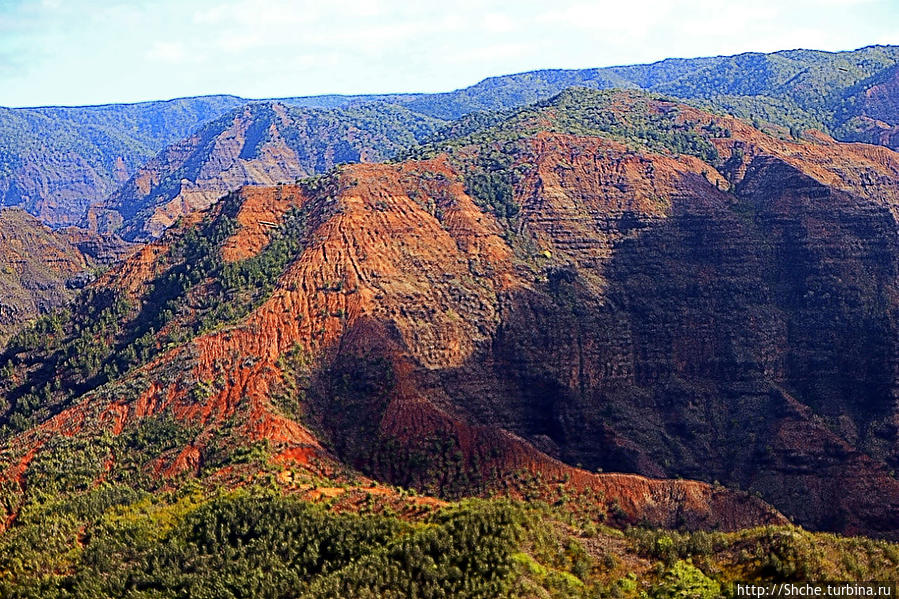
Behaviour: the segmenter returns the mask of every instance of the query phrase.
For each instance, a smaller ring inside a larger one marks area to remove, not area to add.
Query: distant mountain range
[[[431,136],[444,122],[395,105],[377,103],[327,110],[290,107],[280,103],[261,102],[246,105],[204,126],[195,134],[168,147],[140,169],[102,204],[91,210],[86,223],[88,227],[108,232],[116,231],[129,239],[153,239],[179,217],[207,207],[226,193],[246,184],[271,184],[287,182],[328,171],[339,163],[383,161]]]
[[[814,127],[845,141],[863,141],[896,147],[899,142],[899,110],[895,93],[899,80],[899,46],[873,46],[854,51],[834,53],[806,50],[691,59],[670,59],[652,64],[577,70],[545,70],[490,78],[470,87],[448,93],[301,97],[276,100],[284,106],[325,110],[344,109],[372,103],[402,107],[413,128],[403,137],[396,128],[391,142],[378,150],[377,155],[416,141],[427,131],[420,126],[429,119],[452,120],[473,112],[510,109],[550,97],[571,86],[640,89],[692,101],[707,108],[799,130]],[[180,143],[146,167],[154,172],[180,162],[172,157],[184,152],[187,137],[210,137],[209,123],[253,101],[231,96],[212,96],[137,104],[68,108],[0,109],[0,205],[21,207],[52,226],[81,223],[89,207],[110,198],[115,210],[132,203],[136,206],[122,208],[126,216],[146,209],[145,191],[134,191],[134,181],[120,189],[145,164],[168,145]],[[194,173],[185,173],[185,194],[210,197],[221,190],[223,180],[269,183],[274,175],[283,174],[286,182],[297,169],[254,174],[200,174],[194,157]],[[320,146],[316,156],[285,156],[285,161],[303,165],[304,174],[321,173],[330,163]],[[158,197],[169,203],[175,196],[171,179]],[[367,152],[351,152],[344,157],[366,160]],[[156,172],[161,179],[178,175]],[[211,158],[212,164],[221,163],[221,158]],[[144,226],[137,223],[131,234]]]
[[[109,195],[140,166],[167,145],[189,135],[204,123],[244,103],[239,98],[217,96],[211,97],[136,104],[73,108],[0,109],[0,205],[20,207],[54,226],[76,223],[88,206]]]

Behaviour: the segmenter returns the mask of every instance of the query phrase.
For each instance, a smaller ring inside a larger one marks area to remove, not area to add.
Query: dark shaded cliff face
[[[564,461],[586,467],[713,480],[755,491],[806,526],[853,531],[894,531],[897,525],[896,438],[895,370],[897,242],[896,222],[889,206],[828,188],[773,156],[752,159],[734,194],[724,194],[694,175],[677,181],[667,216],[625,210],[594,212],[584,206],[590,195],[578,194],[576,179],[601,181],[598,192],[614,191],[614,182],[582,160],[568,177],[537,178],[522,200],[523,217],[568,263],[547,271],[547,280],[534,291],[510,297],[496,338],[466,373],[453,372],[447,380],[498,380],[459,403],[477,402],[487,417],[503,423],[504,396],[520,397],[514,431],[544,441]]]
[[[593,493],[628,519],[672,526],[733,528],[781,519],[756,499],[713,482],[754,492],[799,523],[813,528],[896,537],[899,532],[895,386],[899,155],[885,148],[837,143],[823,136],[803,141],[768,136],[739,121],[637,94],[572,92],[459,140],[430,148],[435,157],[392,164],[353,165],[301,185],[247,188],[187,220],[96,282],[69,321],[61,321],[46,345],[26,334],[8,346],[0,361],[17,374],[1,384],[4,479],[27,489],[31,464],[60,433],[107,443],[155,418],[170,417],[183,427],[183,443],[141,456],[141,471],[160,478],[216,475],[222,452],[266,441],[276,459],[293,460],[305,468],[348,466],[372,478],[447,496],[499,492],[531,497],[562,484]],[[708,484],[589,472],[598,470],[701,479]],[[114,479],[121,466],[111,448],[104,475]],[[78,347],[92,348],[87,359],[74,359]],[[29,389],[47,389],[45,397],[32,398]]]
[[[521,211],[502,225],[518,259],[517,275],[526,277],[515,289],[498,291],[491,301],[415,307],[419,319],[447,309],[466,322],[490,323],[463,363],[436,369],[422,340],[406,337],[404,350],[418,357],[418,396],[482,424],[509,429],[552,457],[586,468],[715,481],[756,492],[804,526],[894,536],[899,525],[895,383],[897,275],[897,155],[880,149],[836,144],[825,139],[799,143],[772,139],[728,119],[714,121],[734,135],[712,140],[720,153],[714,164],[635,153],[613,143],[551,135],[536,138],[519,157],[526,174],[515,186],[512,202]],[[401,482],[428,485],[467,441],[456,431],[440,459],[423,459],[435,441],[410,407],[387,403],[363,421],[374,422],[387,413],[390,433],[412,447],[408,455],[423,462],[422,470]],[[356,443],[346,441],[353,417],[341,418],[339,400],[330,429],[343,454],[357,457],[372,437],[363,428]],[[396,465],[376,454],[366,466],[382,476],[395,476]],[[471,271],[481,277],[498,269],[476,264]],[[355,367],[342,366],[338,374],[348,377]]]

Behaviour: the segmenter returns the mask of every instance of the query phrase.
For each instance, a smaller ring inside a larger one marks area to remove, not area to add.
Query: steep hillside
[[[857,84],[851,91],[844,106],[845,116],[842,118],[851,118],[851,116],[860,116],[883,122],[894,123],[899,122],[899,99],[896,94],[899,90],[899,67],[892,67],[878,73],[874,76]]]
[[[494,493],[559,501],[613,522],[728,529],[784,520],[758,499],[715,483],[749,490],[807,527],[892,537],[899,533],[895,391],[898,155],[884,148],[765,134],[740,121],[636,93],[573,90],[498,123],[419,150],[417,161],[347,166],[297,185],[245,188],[175,227],[84,291],[70,312],[47,317],[11,340],[1,358],[3,466],[9,523],[33,497],[36,477],[49,470],[75,490],[98,480],[157,488],[186,477],[229,482],[267,464],[297,472],[293,476],[334,478],[355,489],[373,479],[449,498]],[[79,463],[77,480],[55,465],[62,459]]]
[[[5,209],[0,212],[0,343],[4,342],[10,333],[25,321],[60,307],[74,296],[74,291],[93,280],[92,270],[115,260],[126,251],[125,244],[74,230],[54,232],[20,209]]]
[[[248,105],[205,126],[192,136],[168,147],[143,167],[103,204],[89,212],[87,223],[92,229],[117,230],[128,239],[154,238],[181,216],[207,207],[224,194],[243,185],[284,183],[327,171],[338,163],[382,161],[429,136],[443,122],[388,105],[369,105],[351,109],[322,110],[290,108],[278,103],[258,103]]]
[[[240,99],[229,96],[208,97],[136,104],[87,107],[52,107],[21,109],[0,108],[0,206],[20,207],[44,222],[56,226],[76,223],[89,205],[108,195],[129,177],[133,171],[166,145],[187,136],[204,123],[243,103]]]
[[[837,144],[823,137],[801,142],[764,135],[741,122],[634,95],[584,92],[569,92],[538,109],[523,111],[507,122],[430,151],[449,151],[469,167],[465,182],[492,212],[510,217],[507,230],[545,264],[539,289],[520,298],[484,353],[449,379],[466,391],[448,391],[466,405],[481,405],[489,417],[510,393],[525,406],[540,406],[513,430],[528,438],[539,437],[562,460],[591,467],[716,480],[754,490],[806,526],[887,531],[896,527],[897,410],[892,391],[895,328],[897,155],[881,148]],[[702,157],[688,170],[641,152],[640,147]],[[613,137],[630,147],[559,134],[567,132]]]
[[[882,72],[873,77],[858,84],[850,90],[837,118],[842,124],[836,134],[844,137],[895,148],[899,147],[899,92],[899,67],[893,67]]]
[[[480,253],[464,211],[458,215],[461,249],[432,217],[410,231],[407,219],[426,216],[411,198],[368,196],[369,185],[381,178],[391,187],[398,172],[412,186],[420,182],[420,175],[436,176],[435,190],[448,184],[446,165],[427,163],[402,167],[361,166],[342,175],[297,186],[249,188],[224,200],[199,226],[173,234],[141,250],[83,294],[72,313],[50,316],[11,340],[2,361],[9,376],[3,384],[6,489],[21,488],[4,502],[12,512],[38,488],[29,482],[54,454],[83,462],[79,481],[103,474],[104,480],[157,485],[186,475],[225,481],[255,446],[257,458],[293,466],[303,475],[358,482],[341,463],[362,468],[388,481],[402,482],[450,495],[505,488],[510,494],[554,494],[556,487],[591,497],[590,509],[598,513],[614,512],[624,521],[732,529],[765,522],[783,522],[782,517],[756,499],[702,483],[652,480],[628,475],[591,475],[553,460],[511,433],[470,420],[449,405],[442,407],[418,395],[416,368],[378,325],[378,309],[407,310],[394,302],[416,292],[446,302],[457,288],[459,299],[479,311],[474,299],[486,283],[471,282],[459,290],[457,281],[442,275],[440,286],[430,287],[438,272],[468,276],[466,255]],[[399,425],[423,425],[424,447],[408,446]],[[368,239],[370,262],[350,271],[358,257],[344,248]],[[390,405],[414,419],[405,424],[368,413]],[[464,356],[466,346],[422,348],[438,357]],[[450,332],[462,336],[488,324],[462,320]],[[389,302],[377,296],[392,272],[398,276]],[[499,238],[488,236],[485,243],[505,255]],[[347,336],[347,353],[335,351],[335,342]],[[270,241],[269,221],[283,223]],[[465,441],[464,454],[453,448],[459,434]],[[467,315],[459,304],[450,322]],[[359,228],[369,214],[375,229]],[[463,195],[472,219],[478,213]],[[388,470],[371,470],[375,459]],[[353,199],[357,184],[365,200]],[[133,444],[149,436],[152,444]]]

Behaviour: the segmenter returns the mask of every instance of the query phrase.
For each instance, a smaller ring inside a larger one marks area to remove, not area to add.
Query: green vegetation
[[[178,238],[167,256],[168,268],[154,280],[143,297],[130,301],[124,293],[108,289],[86,289],[77,296],[70,311],[57,311],[39,318],[12,338],[0,356],[0,369],[13,375],[0,382],[0,395],[7,403],[0,413],[0,439],[6,438],[59,411],[76,399],[145,363],[163,349],[169,348],[245,316],[271,293],[277,279],[302,248],[309,219],[320,215],[310,215],[308,208],[292,209],[284,216],[281,226],[272,232],[269,243],[255,256],[231,263],[222,261],[221,246],[237,229],[235,218],[240,199],[236,193],[222,200],[218,210],[197,227],[188,229]],[[319,193],[328,193],[335,180],[329,177],[309,184],[323,186]],[[172,376],[183,378],[184,373],[174,370]]]
[[[292,209],[286,213],[279,228],[272,233],[269,243],[255,256],[237,262],[225,263],[221,256],[221,246],[238,230],[234,216],[240,197],[234,194],[224,199],[220,216],[201,227],[188,229],[174,246],[170,254],[174,265],[155,281],[144,303],[144,312],[134,320],[138,326],[132,336],[140,343],[142,336],[155,331],[163,332],[162,345],[181,343],[201,332],[207,332],[222,324],[240,319],[271,293],[277,279],[301,249],[309,215],[305,209]],[[139,347],[124,350],[130,355],[141,352]]]
[[[413,520],[399,518],[388,510],[364,515],[329,509],[327,503],[309,503],[270,487],[250,486],[234,492],[187,486],[180,491],[152,494],[108,483],[31,502],[0,541],[0,597],[91,597],[268,597],[336,598],[345,597],[548,597],[553,598],[636,597],[668,598],[732,596],[734,581],[794,581],[796,576],[767,570],[768,555],[785,555],[785,548],[803,545],[824,558],[813,567],[805,567],[808,549],[798,550],[792,558],[804,580],[894,579],[899,565],[899,548],[888,543],[809,534],[793,528],[762,528],[736,533],[677,533],[634,529],[625,534],[611,528],[576,529],[564,511],[541,504],[494,500],[464,500]]]
[[[681,577],[690,576],[691,570],[677,564],[688,563],[725,585],[739,580],[780,581],[875,580],[894,580],[899,572],[899,546],[887,542],[861,538],[848,538],[822,533],[812,533],[799,528],[761,527],[732,533],[702,532],[689,533],[639,528],[628,529],[626,536],[633,541],[635,553],[651,560],[656,560],[661,567],[668,570],[679,569]]]
[[[291,108],[287,111],[296,125],[285,130],[284,135],[289,146],[297,152],[308,172],[318,174],[326,172],[336,164],[360,161],[362,151],[368,152],[368,161],[388,159],[401,150],[414,145],[431,136],[444,121],[413,112],[403,107],[390,104],[374,103],[336,109],[328,112],[309,109]],[[329,156],[328,143],[333,144],[335,140],[340,140],[333,148],[333,156]]]
[[[514,219],[520,208],[513,199],[515,187],[530,170],[534,162],[533,150],[528,140],[543,131],[573,135],[604,137],[637,149],[663,153],[692,155],[712,164],[718,160],[718,152],[710,140],[730,136],[730,132],[712,123],[695,121],[686,118],[680,107],[664,98],[637,92],[591,90],[586,88],[571,88],[546,101],[509,113],[483,113],[469,116],[442,130],[428,143],[410,149],[398,155],[400,159],[424,159],[446,152],[463,175],[466,190],[481,207],[489,210],[502,219]]]
[[[101,480],[135,489],[152,489],[160,485],[160,475],[155,470],[177,455],[183,448],[193,441],[199,431],[179,423],[168,411],[159,415],[143,419],[116,436],[107,431],[94,435],[78,434],[71,436],[55,436],[48,440],[23,473],[26,483],[23,488],[11,488],[0,490],[7,513],[20,510],[25,514],[35,506],[70,495],[90,491]],[[243,462],[250,462],[238,452],[232,452],[236,457],[228,456],[233,462],[243,457]],[[8,458],[11,453],[7,450],[0,454],[0,458]],[[267,453],[259,459],[264,463]]]
[[[544,70],[491,78],[471,87],[445,94],[426,95],[410,99],[407,106],[419,112],[447,119],[456,119],[475,112],[509,109],[547,99],[570,87],[586,87],[594,89],[638,89],[695,102],[748,119],[753,117],[787,127],[822,129],[845,139],[855,139],[846,123],[863,112],[861,97],[866,87],[886,74],[899,60],[899,46],[872,46],[853,51],[832,53],[808,50],[795,50],[764,54],[756,53],[693,59],[670,59],[651,64],[576,70]],[[893,106],[880,106],[875,110],[876,118],[895,124],[899,119]]]
[[[704,123],[692,122],[684,118],[679,107],[668,98],[644,93],[617,90],[599,91],[586,88],[570,88],[548,100],[518,110],[510,116],[500,119],[487,116],[467,117],[462,126],[443,129],[434,140],[420,148],[408,151],[410,157],[430,156],[445,150],[459,155],[460,149],[475,146],[489,146],[504,142],[520,141],[543,131],[565,134],[604,137],[652,151],[679,154],[691,154],[711,163],[717,159],[717,152],[708,139],[730,136],[729,132]],[[462,131],[463,135],[456,137],[457,131]]]
[[[334,597],[357,596],[388,597],[468,597],[501,596],[513,582],[513,555],[524,524],[524,509],[507,503],[468,502],[439,512],[426,522],[410,524],[388,514],[365,516],[329,513],[324,507],[262,489],[212,494],[207,500],[194,491],[155,497],[107,484],[66,501],[47,501],[28,510],[0,543],[0,595],[7,597],[107,597],[140,596],[171,597]]]
[[[11,338],[0,358],[0,368],[12,372],[14,376],[0,382],[0,391],[6,402],[4,413],[0,418],[0,440],[16,431],[25,430],[36,422],[38,415],[58,411],[72,398],[109,380],[118,370],[113,354],[116,347],[115,339],[120,330],[121,320],[130,312],[131,306],[120,294],[107,290],[97,290],[90,288],[77,295],[77,311],[62,310],[41,317]]]
[[[651,589],[651,596],[655,599],[679,599],[683,598],[702,599],[713,599],[721,596],[721,586],[689,562],[678,561],[668,570],[664,574],[661,580]]]
[[[714,126],[686,120],[676,105],[664,106],[658,112],[654,108],[653,101],[665,101],[664,97],[639,94],[627,94],[623,96],[622,92],[599,92],[588,90],[569,89],[546,103],[538,104],[535,110],[549,117],[550,123],[546,130],[564,133],[603,136],[644,147],[652,151],[692,155],[710,163],[718,159],[717,152],[709,138],[729,137],[730,133]],[[537,114],[524,112],[520,119],[538,122]],[[627,98],[625,107],[615,106],[623,97]]]
[[[501,218],[512,218],[518,214],[520,208],[514,199],[514,186],[519,180],[525,168],[516,168],[514,161],[517,153],[514,142],[501,149],[494,147],[485,147],[470,164],[466,164],[464,179],[466,192],[474,198],[482,206]]]

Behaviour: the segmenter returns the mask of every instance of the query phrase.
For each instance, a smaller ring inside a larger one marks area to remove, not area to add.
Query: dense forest
[[[375,490],[362,491],[352,512],[338,499],[310,503],[262,482],[234,491],[202,489],[188,484],[177,491],[153,494],[109,483],[86,489],[57,466],[41,462],[49,490],[75,484],[81,491],[58,495],[48,490],[34,497],[0,542],[0,593],[9,598],[114,597],[326,598],[365,597],[474,598],[478,597],[627,598],[711,598],[736,596],[734,584],[740,581],[888,580],[899,566],[899,545],[809,533],[800,529],[768,527],[733,533],[682,533],[634,527],[622,529],[582,521],[565,510],[541,503],[500,500],[469,500],[444,506],[426,506],[411,517],[378,500]]]

